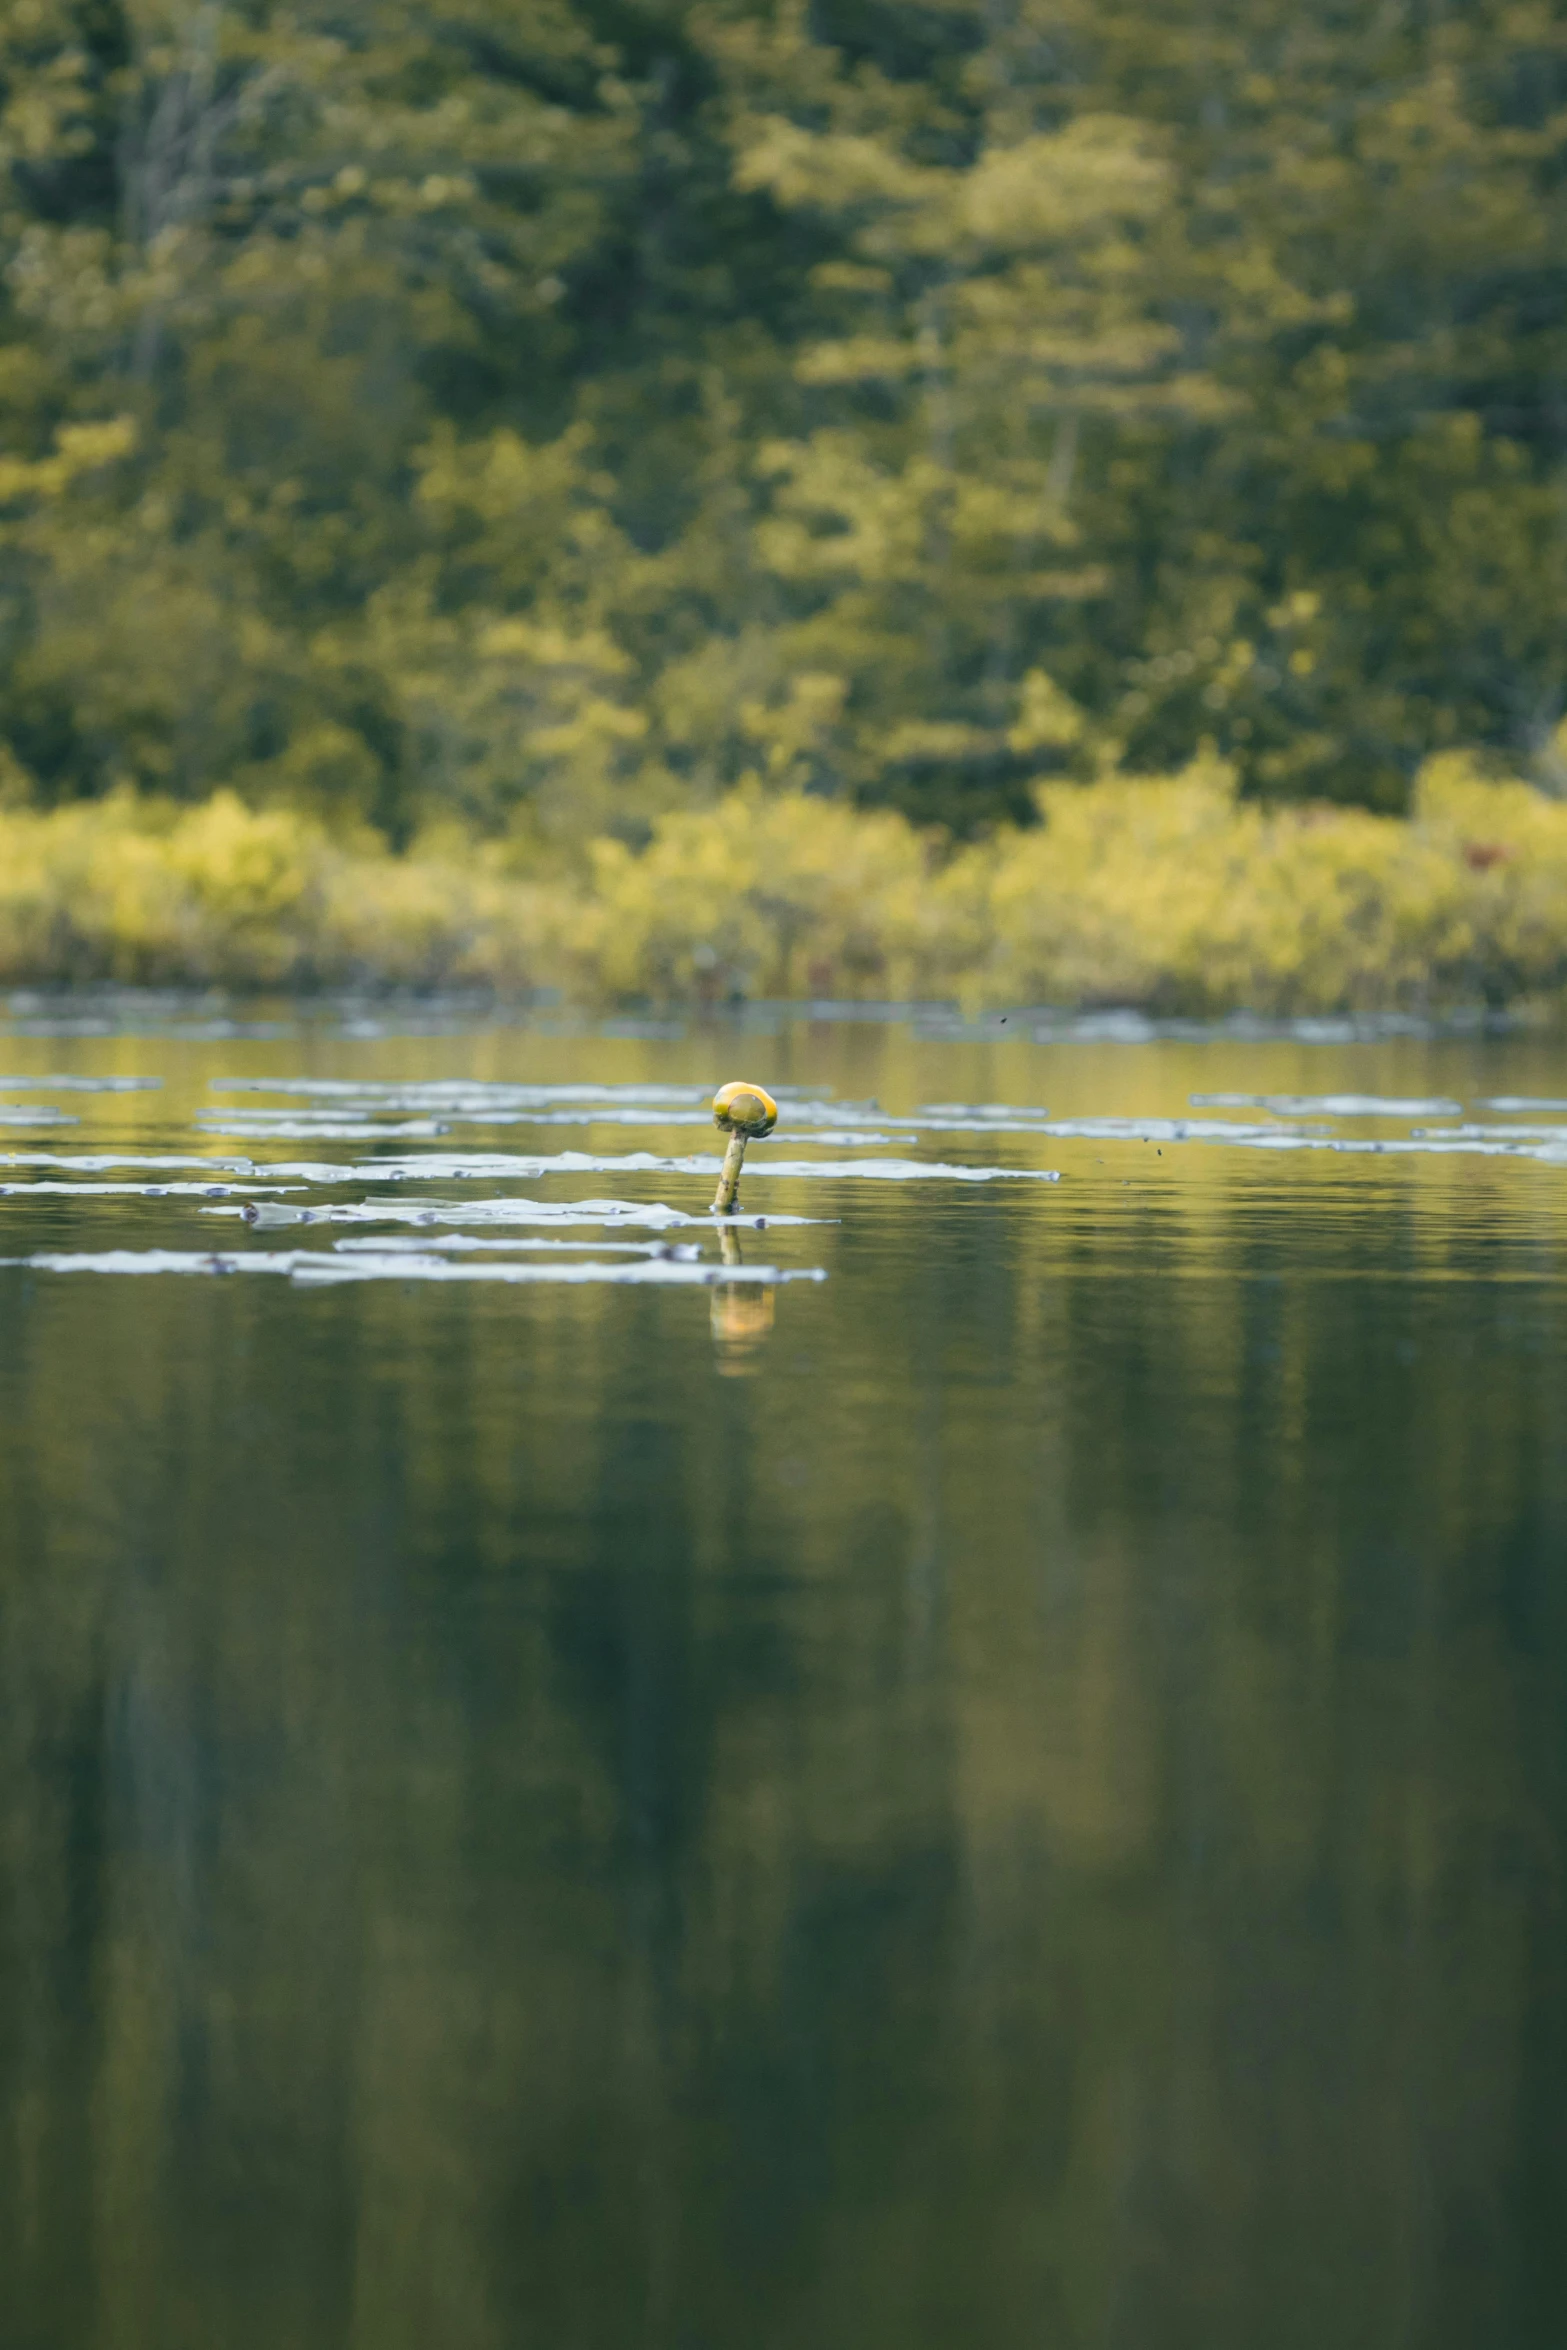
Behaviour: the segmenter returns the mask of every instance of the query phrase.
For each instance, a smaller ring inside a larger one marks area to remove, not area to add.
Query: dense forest
[[[12,802],[96,797],[121,785],[192,800],[222,785],[406,839],[446,822],[509,839],[525,863],[608,832],[636,845],[664,811],[704,805],[747,776],[976,831],[1029,813],[1040,776],[1164,772],[1209,748],[1262,800],[1336,799],[1397,812],[1431,752],[1465,745],[1561,790],[1567,608],[1567,9],[1521,0],[637,0],[5,0],[0,33],[0,772]]]

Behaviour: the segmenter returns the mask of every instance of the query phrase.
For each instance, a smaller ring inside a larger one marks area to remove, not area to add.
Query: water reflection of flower
[[[775,1325],[776,1289],[769,1285],[738,1282],[719,1282],[711,1293],[711,1327],[719,1375],[732,1377],[751,1375],[758,1367],[756,1356]],[[720,1229],[720,1253],[725,1266],[739,1266],[744,1262],[738,1236],[727,1224]]]

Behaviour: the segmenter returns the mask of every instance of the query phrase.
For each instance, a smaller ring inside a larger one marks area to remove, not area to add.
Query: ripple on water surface
[[[282,1068],[203,1075],[193,1091],[189,1070],[22,1072],[0,1082],[0,1093],[56,1093],[80,1106],[0,1104],[0,1121],[135,1118],[151,1147],[5,1154],[0,1196],[68,1223],[83,1245],[36,1248],[7,1260],[43,1274],[284,1272],[294,1282],[350,1280],[762,1284],[826,1275],[823,1263],[743,1264],[738,1236],[753,1228],[800,1233],[850,1217],[850,1234],[876,1225],[869,1199],[910,1189],[956,1199],[984,1188],[1031,1190],[1069,1178],[1067,1229],[1077,1229],[1072,1189],[1091,1182],[1123,1192],[1170,1180],[1187,1151],[1393,1159],[1453,1156],[1559,1162],[1567,1155],[1567,1127],[1544,1122],[1556,1095],[1491,1092],[1466,1097],[1455,1091],[1269,1088],[1192,1091],[1181,1110],[1161,1099],[1095,1108],[1081,1070],[1056,1063],[1078,1098],[1056,1115],[1044,1100],[936,1098],[888,1108],[885,1093],[780,1081],[781,1134],[748,1154],[746,1200],[769,1211],[719,1221],[705,1207],[719,1151],[452,1149],[455,1125],[583,1125],[663,1131],[710,1126],[711,1074],[604,1079],[458,1073],[331,1074]],[[267,1231],[315,1227],[380,1227],[388,1234],[269,1254],[258,1244]],[[703,1242],[591,1244],[539,1237],[541,1228],[703,1233]],[[138,1218],[160,1205],[171,1225],[165,1244],[130,1245],[111,1225],[134,1205]],[[215,1247],[188,1229],[190,1217],[239,1219],[234,1245]],[[1006,1143],[1004,1158],[950,1155],[953,1140]],[[680,1039],[639,1038],[644,1055],[690,1058]],[[206,1138],[242,1142],[260,1157],[202,1155]],[[626,1197],[580,1196],[584,1180],[610,1174]],[[252,1043],[275,1062],[280,1031],[260,1023]],[[1126,1205],[1107,1203],[1102,1242],[1124,1228]],[[1099,1032],[1080,1023],[1067,1040],[1075,1051]],[[634,1196],[647,1179],[672,1188],[660,1198]],[[304,1140],[321,1155],[301,1160],[282,1151]],[[940,1210],[924,1219],[929,1233],[949,1229]],[[390,1237],[397,1228],[436,1236],[423,1242]],[[1066,1167],[1040,1163],[1065,1144]],[[427,1057],[436,1047],[427,1041],[401,1048]],[[776,1212],[780,1186],[795,1212]]]
[[[30,2341],[263,2341],[341,2350],[346,2294],[365,2340],[772,2343],[1252,2349],[1278,2334],[1447,2350],[1560,2336],[1567,1963],[1560,1930],[1567,1688],[1567,1056],[1550,1043],[1379,1029],[1161,1037],[1134,1015],[913,1031],[836,1008],[756,1034],[631,1022],[619,1036],[378,1009],[250,1024],[102,1003],[97,1036],[56,1002],[2,1105],[41,1129],[0,1154],[0,1487],[7,1515],[0,1999],[9,2015],[10,2244]],[[742,1069],[778,1085],[780,1132],[747,1155],[738,1214],[715,1219],[711,1087]]]

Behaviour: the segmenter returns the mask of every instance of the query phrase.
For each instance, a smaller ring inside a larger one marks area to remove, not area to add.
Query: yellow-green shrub
[[[188,810],[125,795],[48,812],[0,805],[0,980],[91,979],[270,986],[376,982],[416,986],[475,984],[512,992],[553,983],[586,1000],[716,1001],[733,995],[902,997],[957,993],[969,1002],[1116,1002],[1204,1014],[1242,1006],[1275,1013],[1503,1000],[1567,983],[1567,807],[1449,756],[1423,771],[1409,822],[1325,807],[1273,810],[1236,801],[1231,775],[1212,761],[1173,777],[1042,786],[1040,826],[956,851],[890,813],[866,814],[801,793],[752,790],[660,819],[644,851],[600,839],[577,881],[519,879],[494,852],[444,834],[395,857],[368,831],[346,842],[289,808],[251,809],[230,792]]]
[[[660,820],[646,849],[636,854],[614,839],[592,843],[590,881],[578,900],[566,933],[567,975],[583,993],[664,998],[827,994],[898,997],[920,992],[944,961],[947,930],[931,876],[932,848],[896,814],[864,814],[819,798],[747,788],[705,810],[676,812]]]
[[[558,899],[530,885],[495,873],[483,859],[411,855],[403,858],[339,854],[329,859],[323,879],[323,902],[312,975],[325,980],[344,975],[404,986],[479,985],[515,995],[550,977],[560,958],[552,943],[564,915]]]
[[[1518,781],[1493,781],[1462,755],[1450,754],[1429,761],[1418,780],[1415,810],[1416,828],[1462,873],[1466,912],[1473,931],[1473,969],[1479,986],[1495,1000],[1567,983],[1567,806]]]
[[[313,818],[286,810],[253,811],[226,791],[187,812],[124,795],[45,813],[0,809],[0,976],[9,979],[110,979],[129,982],[225,982],[246,987],[370,980],[422,985],[472,981],[520,989],[535,980],[534,943],[546,928],[538,891],[495,875],[479,857],[395,858],[369,835],[350,846],[334,841]]]
[[[1043,827],[1010,841],[996,859],[990,892],[994,938],[978,983],[989,994],[1048,1001],[1108,1000],[1202,1013],[1243,1006],[1270,1013],[1398,1004],[1484,984],[1470,904],[1473,880],[1456,848],[1420,824],[1323,808],[1272,810],[1235,802],[1231,776],[1214,762],[1167,781],[1109,780],[1091,788],[1050,785],[1040,794]]]
[[[1218,763],[1199,763],[1173,780],[1110,779],[1088,789],[1053,783],[1040,792],[1042,826],[990,849],[989,947],[964,978],[965,994],[989,999],[1120,1002],[1204,1014],[1242,1006],[1265,1012],[1306,1012],[1508,998],[1567,980],[1567,810],[1524,785],[1489,782],[1470,762],[1449,757],[1421,775],[1411,822],[1328,807],[1271,809],[1235,802],[1232,777]]]

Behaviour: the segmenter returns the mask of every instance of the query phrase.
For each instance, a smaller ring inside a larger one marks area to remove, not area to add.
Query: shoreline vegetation
[[[954,998],[968,1010],[1004,1004],[1125,1005],[1160,1013],[1290,1015],[1511,1005],[1567,984],[1567,806],[1452,753],[1426,763],[1407,819],[1324,805],[1263,806],[1237,798],[1235,772],[1210,756],[1171,776],[1039,785],[1040,824],[962,843],[886,809],[870,811],[795,791],[744,790],[658,819],[640,850],[606,836],[550,871],[519,863],[517,848],[436,829],[397,854],[367,827],[346,834],[291,808],[252,808],[228,790],[192,807],[124,793],[59,808],[0,808],[0,982],[228,985],[237,989],[479,986],[510,997],[549,987],[582,1004],[718,1004],[751,998]]]
[[[124,885],[17,917],[11,960],[34,970],[138,965],[289,973],[465,967],[510,987],[538,959],[581,988],[663,994],[803,985],[813,958],[855,988],[862,964],[962,988],[1216,1002],[1516,990],[1558,957],[1523,857],[1471,871],[1459,839],[1493,840],[1412,808],[1416,776],[1454,751],[1567,796],[1567,302],[1567,13],[1543,0],[1303,9],[1293,0],[514,0],[14,0],[0,8],[0,799],[64,810],[126,788],[194,815],[62,817],[62,831],[7,835],[24,860],[92,864],[92,824],[125,843]],[[247,835],[284,898],[226,931],[228,814],[201,811],[219,780],[251,807],[313,811],[322,822]],[[822,815],[852,875],[840,891],[817,872],[798,793],[901,819],[967,851]],[[1177,778],[1163,797],[1052,800],[1045,841],[1032,838],[1039,777],[1092,786],[1106,774]],[[400,864],[364,851],[365,909],[343,896],[359,829],[422,849]],[[705,858],[745,900],[722,937],[700,903]],[[1234,772],[1239,813],[1197,790],[1190,762],[1209,754]],[[770,818],[707,813],[755,779],[777,798]],[[797,879],[740,883],[753,837]],[[1326,804],[1413,822],[1412,830],[1329,823]],[[1106,839],[1132,859],[1124,881],[1099,874]],[[655,837],[640,862],[587,844]],[[533,869],[590,877],[529,896]],[[642,903],[658,875],[681,914]]]

